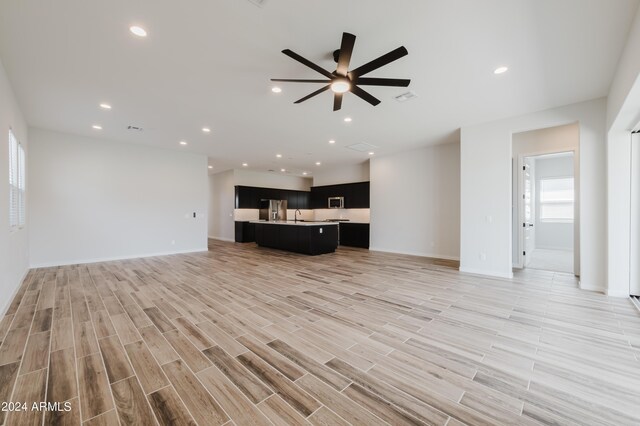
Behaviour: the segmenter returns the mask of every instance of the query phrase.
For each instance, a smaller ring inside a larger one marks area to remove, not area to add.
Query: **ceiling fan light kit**
[[[378,105],[381,101],[360,87],[365,85],[395,87],[409,87],[410,79],[368,78],[363,76],[407,55],[409,51],[403,46],[398,48],[353,70],[349,71],[350,61],[355,43],[356,35],[344,32],[342,38],[341,48],[333,53],[337,64],[335,72],[330,72],[288,49],[283,50],[282,53],[323,75],[327,79],[273,79],[271,81],[303,83],[323,83],[327,85],[296,101],[296,105],[330,89],[334,92],[334,101],[333,110],[337,111],[341,109],[344,93],[350,92],[374,106]]]

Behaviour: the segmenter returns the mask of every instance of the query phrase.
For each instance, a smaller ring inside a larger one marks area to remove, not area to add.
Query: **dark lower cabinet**
[[[250,242],[255,242],[255,224],[251,223],[247,221],[235,221],[235,242],[243,243]]]
[[[356,223],[340,222],[340,245],[363,248],[369,248],[369,242],[370,224]]]
[[[266,224],[261,224],[255,223],[255,238],[258,245],[282,250],[311,255],[316,255],[335,252],[338,244],[338,225],[309,226]]]

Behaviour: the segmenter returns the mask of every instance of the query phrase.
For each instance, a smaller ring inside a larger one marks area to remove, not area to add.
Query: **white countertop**
[[[283,225],[304,226],[325,226],[338,225],[337,222],[304,222],[300,221],[294,222],[293,220],[281,221],[266,221],[262,220],[260,221],[250,221],[250,223],[259,224]]]

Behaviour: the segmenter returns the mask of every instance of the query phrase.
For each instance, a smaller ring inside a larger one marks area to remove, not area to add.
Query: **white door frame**
[[[630,202],[631,206],[630,219],[630,258],[629,294],[633,295],[640,296],[640,133],[632,133],[631,136],[631,193]]]
[[[575,163],[576,155],[576,149],[562,149],[560,150],[543,150],[530,152],[518,155],[517,162],[517,173],[515,173],[517,180],[517,203],[514,203],[517,209],[518,227],[518,233],[517,243],[518,249],[517,254],[517,258],[513,263],[515,268],[524,269],[524,258],[523,253],[525,244],[522,224],[524,221],[524,213],[523,208],[524,182],[522,178],[522,170],[525,158],[545,155],[567,153],[572,153]],[[579,218],[579,199],[578,195],[580,179],[574,166],[573,178],[578,184],[574,186],[574,220]],[[574,252],[580,249],[576,245],[576,239],[574,235]],[[573,232],[579,232],[579,227],[575,227]],[[574,272],[576,269],[576,265],[574,260]]]

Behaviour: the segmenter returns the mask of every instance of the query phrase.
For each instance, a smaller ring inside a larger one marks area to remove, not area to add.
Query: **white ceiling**
[[[368,155],[343,148],[363,141],[376,146],[376,156],[457,139],[461,126],[606,96],[637,5],[637,0],[379,0],[269,0],[260,8],[246,0],[191,0],[186,2],[141,0],[88,1],[84,0],[0,0],[0,55],[27,120],[33,126],[115,140],[206,153],[217,172],[246,162],[255,170],[286,168],[293,173],[318,170],[314,163],[321,160],[323,168],[366,161]],[[286,47],[330,70],[336,69],[330,53],[338,48],[343,30],[357,35],[351,69],[404,44],[410,55],[367,76],[413,79],[410,88],[419,98],[400,104],[392,98],[408,89],[368,87],[383,102],[375,108],[348,93],[341,111],[333,113],[330,91],[296,106],[293,101],[321,87],[313,84],[281,84],[282,94],[272,94],[270,78],[317,78],[321,76],[279,52]],[[135,23],[147,29],[149,36],[143,39],[131,35],[127,28]],[[510,67],[507,73],[496,77],[492,71],[502,64]],[[129,124],[144,127],[143,134],[126,131]],[[100,110],[98,103],[112,103],[112,111]],[[207,135],[199,129],[209,125],[213,131]],[[92,130],[92,124],[101,124],[103,131]],[[343,122],[345,115],[353,118],[351,125]],[[189,141],[186,147],[178,146],[180,140]]]

